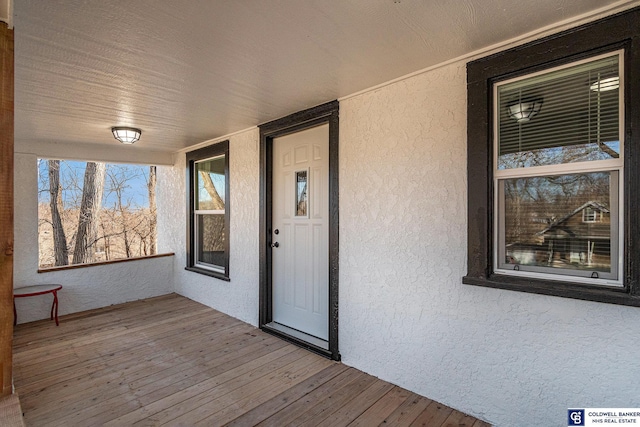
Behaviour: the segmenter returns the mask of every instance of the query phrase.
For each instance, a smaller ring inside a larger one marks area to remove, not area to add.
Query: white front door
[[[273,139],[272,227],[272,294],[273,322],[328,342],[329,282],[328,244],[329,184],[328,158],[329,150],[329,125],[326,124]]]

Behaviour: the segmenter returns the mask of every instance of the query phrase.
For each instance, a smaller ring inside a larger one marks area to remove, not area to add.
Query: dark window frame
[[[260,125],[260,235],[259,308],[259,326],[263,330],[334,360],[340,360],[338,337],[339,260],[339,101],[331,101],[264,124]],[[324,124],[329,124],[329,181],[328,186],[329,198],[329,331],[328,350],[281,332],[268,326],[273,319],[272,306],[272,260],[271,235],[272,213],[272,185],[273,139]]]
[[[639,7],[471,62],[467,64],[467,138],[468,226],[467,273],[461,281],[465,284],[633,306],[640,306],[640,137],[637,120],[640,115],[640,15]],[[624,49],[624,157],[624,236],[623,288],[614,288],[576,283],[495,274],[493,270],[494,201],[493,174],[493,83],[544,70],[619,49]]]
[[[186,270],[213,277],[230,282],[229,266],[230,250],[229,234],[230,220],[230,190],[229,167],[229,139],[221,142],[199,149],[186,153],[187,171],[187,261]],[[196,162],[221,155],[225,155],[225,250],[224,273],[219,272],[203,268],[196,265],[195,250],[195,239],[193,235],[195,229],[194,218],[195,214],[194,209],[194,191],[196,183],[194,177],[194,167]]]

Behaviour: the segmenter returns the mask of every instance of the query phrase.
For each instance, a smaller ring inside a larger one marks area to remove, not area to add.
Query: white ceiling
[[[638,1],[588,0],[545,0],[527,1],[497,0],[50,0],[14,0],[15,56],[15,142],[46,144],[58,142],[117,145],[110,132],[110,126],[136,126],[144,131],[135,149],[174,151],[280,117],[299,110],[348,95],[413,72],[519,36],[566,19],[606,7],[625,7]]]

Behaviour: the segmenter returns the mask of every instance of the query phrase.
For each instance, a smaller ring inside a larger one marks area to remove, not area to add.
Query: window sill
[[[230,277],[223,274],[224,273],[217,272],[210,270],[205,269],[196,267],[185,267],[185,270],[193,272],[212,277],[216,278],[221,280],[230,282]]]
[[[46,273],[66,270],[82,268],[107,265],[125,262],[132,262],[142,260],[165,257],[174,256],[174,253],[166,253],[160,254],[147,256],[127,258],[115,260],[103,261],[91,263],[82,264],[78,264],[63,266],[43,268],[37,270],[38,273]]]
[[[561,282],[531,279],[529,278],[518,278],[493,274],[489,278],[465,276],[461,279],[463,284],[488,287],[507,290],[539,294],[591,301],[621,305],[640,307],[640,297],[630,295],[627,289],[623,288],[615,288],[617,289],[590,286],[579,283]]]

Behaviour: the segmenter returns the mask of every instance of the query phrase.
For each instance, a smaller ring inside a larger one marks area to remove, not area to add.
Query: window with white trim
[[[494,84],[494,212],[494,272],[501,274],[610,286],[622,286],[623,254],[623,179],[624,173],[623,144],[623,56],[621,50]]]
[[[227,280],[229,279],[229,213],[228,200],[229,192],[228,159],[228,140],[202,149],[187,153],[187,158],[189,166],[189,213],[188,259],[187,269]]]
[[[607,210],[604,207],[600,209],[588,206],[583,209],[583,222],[590,223],[601,221],[603,220],[603,210]]]

